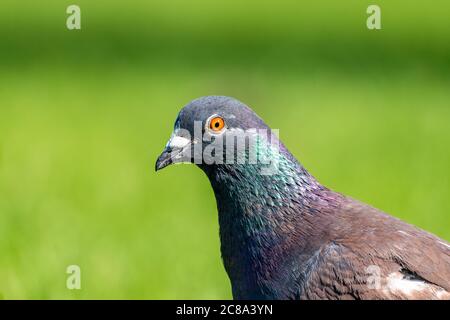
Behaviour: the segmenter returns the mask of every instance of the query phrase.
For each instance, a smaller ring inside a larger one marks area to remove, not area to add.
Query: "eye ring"
[[[225,127],[225,120],[221,117],[217,115],[212,115],[208,122],[208,129],[214,133],[220,133]]]

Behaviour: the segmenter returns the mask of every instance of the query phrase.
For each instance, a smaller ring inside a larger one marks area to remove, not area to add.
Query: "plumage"
[[[255,143],[243,152],[234,155],[234,161],[241,157],[248,160],[248,149],[255,148],[258,155],[276,165],[276,171],[272,174],[263,173],[268,163],[208,163],[194,161],[194,152],[185,145],[181,148],[167,147],[157,161],[156,170],[175,162],[195,162],[208,176],[216,197],[219,218],[221,249],[224,265],[230,279],[234,299],[450,299],[450,244],[431,234],[351,198],[330,190],[318,182],[271,132],[269,127],[247,106],[232,98],[217,96],[196,99],[181,110],[176,121],[173,136],[190,140],[189,147],[199,143],[199,139],[194,137],[194,121],[201,121],[204,134],[208,132],[207,122],[211,115],[220,115],[227,125],[223,133],[213,135],[216,139],[227,132],[254,129],[266,129],[269,133],[268,137],[256,133]],[[206,141],[203,152],[210,142]]]

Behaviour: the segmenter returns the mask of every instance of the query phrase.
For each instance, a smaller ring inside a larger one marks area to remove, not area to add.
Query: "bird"
[[[223,96],[205,96],[192,101],[182,108],[177,117],[171,137],[156,162],[155,171],[160,170],[174,163],[194,163],[206,174],[214,192],[218,211],[220,246],[223,263],[230,280],[233,299],[292,300],[383,300],[450,299],[450,244],[440,238],[366,204],[325,187],[312,176],[279,139],[272,129],[248,106],[234,98]],[[241,147],[231,143],[245,136]],[[250,161],[251,152],[259,157],[255,161]]]

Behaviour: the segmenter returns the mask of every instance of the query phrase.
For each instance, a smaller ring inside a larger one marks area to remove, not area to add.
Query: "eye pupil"
[[[216,128],[219,127],[219,122],[216,122],[215,125]]]

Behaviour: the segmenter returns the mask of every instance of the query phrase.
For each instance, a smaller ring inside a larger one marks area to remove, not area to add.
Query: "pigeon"
[[[224,96],[207,96],[192,101],[179,112],[170,140],[156,162],[156,171],[174,163],[194,163],[207,175],[215,195],[218,213],[222,260],[230,280],[233,299],[296,300],[337,300],[384,299],[388,300],[419,299],[450,299],[450,243],[368,205],[331,190],[319,183],[295,158],[259,116],[249,107],[236,99]],[[244,136],[239,147],[237,141]]]

